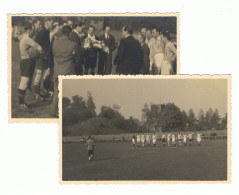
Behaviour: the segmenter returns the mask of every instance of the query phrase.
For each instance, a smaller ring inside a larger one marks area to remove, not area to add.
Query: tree
[[[220,119],[219,113],[217,109],[215,109],[212,115],[211,121],[212,127],[213,128],[218,130],[220,127],[220,123],[221,117]]]
[[[206,130],[206,120],[204,112],[201,108],[198,114],[198,118],[197,116],[198,119],[197,130]]]
[[[184,119],[185,115],[185,111],[184,114],[182,114],[179,108],[173,103],[168,103],[162,107],[161,120],[162,131],[179,131],[185,128],[186,124]]]
[[[195,130],[196,129],[196,125],[195,122],[196,124],[196,119],[193,109],[190,109],[188,113],[188,128],[191,132],[191,130]]]
[[[92,95],[88,90],[87,94],[87,98],[88,97],[86,105],[87,105],[87,109],[91,112],[93,116],[96,116],[96,110],[95,112],[96,107],[94,102],[93,99]]]
[[[220,130],[223,130],[227,129],[227,112],[225,116],[225,117],[221,119]]]
[[[119,111],[120,110],[120,106],[116,104],[114,104],[113,107],[114,110]]]
[[[213,114],[213,110],[210,108],[206,113],[205,121],[206,123],[207,130],[211,130],[213,128],[212,121]]]
[[[147,103],[145,103],[142,110],[142,120],[145,124],[146,123],[148,116],[149,108]]]
[[[99,114],[100,117],[104,117],[108,119],[119,118],[123,118],[123,117],[119,112],[112,108],[108,106],[103,106],[102,105],[101,110]]]
[[[62,100],[62,107],[65,108],[70,105],[70,99],[66,97],[63,97]]]

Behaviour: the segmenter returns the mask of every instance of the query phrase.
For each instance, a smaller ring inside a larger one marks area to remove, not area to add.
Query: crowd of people
[[[171,133],[165,134],[167,133],[162,133],[161,142],[162,140],[162,146],[175,147],[178,145],[179,146],[192,146],[194,138],[196,140],[198,145],[200,145],[202,140],[202,136],[201,133],[198,132],[198,133],[194,135],[192,132],[187,133],[183,133],[179,132],[180,133]],[[149,134],[151,133],[143,134],[144,133],[141,134],[133,135],[132,139],[132,143],[134,147],[139,146],[137,147],[154,146],[155,148],[157,140],[161,139],[156,137],[158,136],[154,133],[155,134]]]
[[[44,17],[44,22],[37,18],[33,22],[25,25],[23,33],[18,35],[21,59],[20,63],[21,79],[18,92],[19,96],[19,107],[25,111],[32,112],[31,108],[25,103],[24,97],[27,89],[31,91],[35,100],[43,101],[46,96],[53,96],[51,115],[57,117],[58,113],[58,75],[84,75],[93,74],[107,75],[112,73],[112,69],[113,63],[116,67],[116,74],[175,74],[174,67],[176,62],[177,52],[175,43],[170,41],[170,33],[166,31],[161,32],[159,28],[154,27],[150,30],[145,27],[141,28],[139,33],[134,33],[131,26],[123,26],[122,31],[123,38],[120,41],[119,45],[116,44],[115,38],[111,33],[111,29],[110,25],[104,24],[104,33],[100,36],[95,35],[96,28],[91,25],[86,28],[86,23],[79,21],[74,22],[71,20],[64,22],[55,21],[49,17]],[[112,54],[117,47],[117,53],[114,60]]]

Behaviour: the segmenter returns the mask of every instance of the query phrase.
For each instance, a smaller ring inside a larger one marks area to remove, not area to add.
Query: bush
[[[216,133],[212,133],[209,135],[213,136],[217,136],[217,134]]]

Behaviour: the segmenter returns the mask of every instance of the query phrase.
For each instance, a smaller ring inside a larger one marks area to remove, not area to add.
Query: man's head
[[[89,26],[88,30],[88,34],[91,36],[93,36],[95,31],[95,27],[91,25],[92,26]]]
[[[106,24],[104,30],[106,34],[110,34],[110,29],[111,29],[110,25]]]
[[[125,37],[129,35],[132,35],[133,33],[133,31],[131,27],[127,25],[128,26],[124,26],[122,29],[122,35]]]
[[[83,32],[83,30],[85,27],[85,23],[80,21],[79,24],[79,33]]]
[[[75,22],[73,25],[72,29],[78,31],[76,32],[81,33],[82,32],[85,25],[83,22]]]
[[[57,21],[55,21],[52,26],[52,31],[58,31],[60,27],[60,23]]]
[[[164,31],[162,34],[162,41],[165,43],[169,41],[170,41],[170,33],[168,31]]]
[[[147,39],[151,39],[152,37],[152,33],[150,29],[149,28],[146,32],[146,37]]]
[[[160,34],[159,28],[155,27],[152,29],[152,36],[155,38],[157,38]]]
[[[141,26],[141,34],[145,36],[146,36],[147,29],[144,25],[142,28]]]
[[[39,31],[41,29],[42,23],[41,25],[41,20],[37,18],[33,21],[34,29],[35,31]]]
[[[52,27],[53,22],[52,18],[45,18],[44,23],[45,28],[50,31]]]
[[[66,25],[67,26],[63,26],[62,29],[62,35],[66,36],[70,36],[70,34],[72,30],[70,26]]]
[[[140,44],[142,45],[145,41],[146,38],[145,35],[141,34],[143,33],[138,33],[137,38]]]
[[[67,25],[71,27],[72,29],[73,25],[73,21],[72,20],[68,20],[67,23]]]
[[[24,29],[25,33],[29,36],[32,36],[33,32],[33,26],[30,24],[26,24],[24,27]]]

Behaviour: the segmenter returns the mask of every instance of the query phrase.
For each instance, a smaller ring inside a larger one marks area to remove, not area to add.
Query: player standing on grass
[[[141,139],[140,134],[137,134],[137,144],[139,148],[140,146],[140,141]]]
[[[182,135],[179,131],[178,136],[178,140],[179,146],[182,146]]]
[[[86,141],[86,146],[88,151],[89,161],[93,160],[94,154],[94,148],[95,144],[93,139],[91,137],[90,135]]]
[[[167,138],[168,146],[170,146],[171,137],[171,133],[168,133]]]
[[[156,133],[154,133],[152,139],[154,148],[155,146],[156,148],[156,139],[157,141]]]
[[[162,141],[163,147],[166,146],[166,136],[164,132],[162,135]]]
[[[176,145],[176,137],[174,133],[172,135],[172,146],[175,147]]]
[[[144,147],[145,139],[145,135],[143,133],[141,136],[141,146]]]
[[[192,146],[193,135],[191,131],[188,135],[189,141],[189,146]]]
[[[198,132],[196,137],[198,145],[201,145],[201,134]]]
[[[148,147],[150,144],[150,134],[148,132],[146,136],[146,141]]]
[[[135,141],[136,143],[135,136],[134,134],[132,138],[132,143],[135,148]]]
[[[32,26],[27,24],[24,28],[25,32],[21,38],[19,46],[20,48],[20,53],[21,59],[20,64],[21,78],[18,91],[19,101],[19,105],[20,109],[21,109],[28,112],[32,112],[32,111],[25,102],[25,99],[24,101],[26,91],[33,76],[34,71],[35,67],[35,56],[31,56],[29,51],[31,50],[38,51],[40,54],[42,50],[42,47],[38,44],[31,38],[30,38],[32,34]]]
[[[184,146],[187,146],[187,135],[185,133],[183,136],[183,140]]]

